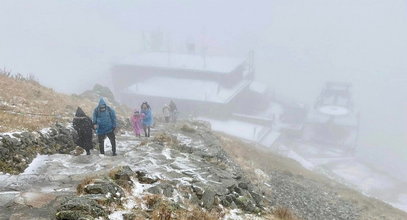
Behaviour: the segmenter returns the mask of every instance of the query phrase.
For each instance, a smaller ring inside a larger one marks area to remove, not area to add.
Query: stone
[[[238,185],[238,187],[240,187],[242,189],[248,190],[248,184],[244,182],[240,182]]]
[[[158,195],[162,193],[162,189],[158,186],[152,186],[154,187],[149,187],[151,188],[147,189],[148,192],[154,194]]]
[[[234,187],[234,192],[238,193],[239,195],[242,194],[242,189],[238,187]]]
[[[203,188],[200,187],[196,185],[193,185],[191,186],[193,191],[199,199],[201,199],[204,193],[204,192]]]
[[[202,201],[202,206],[207,209],[210,210],[213,206],[215,198],[216,193],[213,191],[209,189],[207,189],[203,194],[201,201]]]
[[[10,151],[8,151],[10,150],[4,147],[0,146],[0,157],[6,157],[6,155],[8,155]]]
[[[16,138],[21,138],[21,135],[17,133],[13,133],[12,136]]]
[[[99,181],[95,181],[95,183],[87,185],[84,188],[84,192],[87,194],[101,194],[109,196],[114,200],[116,199],[116,200],[124,196],[125,194],[123,190],[115,183],[110,181],[106,181],[100,180]]]
[[[122,166],[124,167],[120,167],[117,172],[116,171],[113,178],[116,180],[120,180],[131,181],[131,177],[135,174],[134,173],[129,166]]]
[[[222,199],[221,201],[221,205],[223,205],[225,207],[229,207],[230,206],[230,202],[227,200],[226,199]]]
[[[253,212],[255,210],[256,206],[255,206],[250,198],[244,196],[240,196],[236,198],[235,197],[234,201],[237,206],[241,209],[245,211]]]
[[[111,196],[106,195],[102,194],[87,194],[89,195],[85,195],[82,197],[88,198],[97,202],[98,204],[103,205],[109,204],[112,200],[111,201]]]
[[[249,192],[253,199],[256,203],[257,205],[261,206],[265,205],[263,204],[264,202],[262,201],[264,201],[263,197],[257,193],[253,192],[249,191],[251,192]]]
[[[56,219],[61,220],[68,220],[87,219],[91,219],[101,217],[107,217],[107,212],[95,201],[85,197],[69,197],[64,199],[66,200],[58,207],[56,215]]]
[[[85,150],[82,148],[78,146],[74,149],[74,150],[70,152],[71,155],[78,156],[84,153]]]
[[[139,182],[142,183],[147,184],[151,184],[157,182],[159,179],[155,177],[148,176],[146,172],[144,171],[136,171],[136,175]]]
[[[165,183],[160,184],[159,186],[163,191],[163,195],[167,197],[172,197],[174,189],[174,188],[171,184]]]
[[[48,135],[49,134],[50,136],[54,136],[58,134],[57,130],[53,128],[49,129]]]

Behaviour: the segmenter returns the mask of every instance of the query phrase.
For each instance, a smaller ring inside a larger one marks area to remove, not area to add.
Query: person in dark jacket
[[[100,151],[101,154],[104,154],[104,141],[106,137],[106,135],[109,139],[112,146],[112,150],[113,156],[116,156],[116,146],[115,133],[114,133],[116,126],[116,115],[114,110],[108,106],[107,106],[105,101],[101,98],[98,105],[95,109],[93,113],[93,121],[94,127],[98,136],[98,139]]]
[[[93,130],[92,132],[93,127],[92,120],[85,113],[80,107],[78,107],[73,120],[73,128],[77,131],[78,135],[79,139],[78,137],[77,145],[81,147],[85,150],[87,155],[90,155],[90,150],[93,149],[93,144],[92,140],[93,136]]]
[[[169,104],[169,108],[171,117],[171,121],[174,122],[178,121],[177,120],[177,117],[178,111],[177,107],[174,101],[172,99]]]

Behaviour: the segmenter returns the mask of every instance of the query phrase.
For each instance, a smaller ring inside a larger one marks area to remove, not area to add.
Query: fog
[[[25,74],[34,74],[43,84],[61,92],[78,93],[98,82],[109,85],[111,80],[109,71],[112,64],[144,50],[143,33],[157,31],[164,33],[169,42],[167,47],[174,51],[183,49],[183,43],[189,40],[205,41],[208,54],[244,57],[252,49],[255,55],[256,79],[266,83],[278,94],[311,107],[326,81],[343,81],[352,83],[355,106],[361,111],[361,124],[358,150],[361,154],[381,156],[384,161],[407,161],[407,63],[407,2],[403,0],[315,0],[211,1],[164,0],[160,1],[110,1],[106,0],[82,1],[54,1],[48,0],[36,1],[0,0],[0,67]]]

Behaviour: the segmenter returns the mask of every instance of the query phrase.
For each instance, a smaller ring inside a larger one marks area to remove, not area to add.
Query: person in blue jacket
[[[144,114],[143,123],[143,128],[145,135],[145,137],[150,137],[150,133],[151,127],[153,124],[153,116],[152,114],[150,105],[146,102],[143,102],[141,106],[141,113]]]
[[[116,115],[114,110],[108,106],[107,105],[103,98],[101,98],[98,105],[95,109],[93,113],[93,124],[95,129],[98,136],[98,139],[100,151],[101,154],[104,154],[104,143],[106,136],[108,137],[112,146],[113,157],[114,156],[116,156],[116,146],[115,133],[114,133],[116,126]]]

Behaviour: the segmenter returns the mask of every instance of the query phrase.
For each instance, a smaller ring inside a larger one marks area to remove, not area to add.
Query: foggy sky
[[[245,1],[185,0],[137,1],[127,0],[120,1],[98,0],[88,1],[78,0],[68,1],[54,0],[29,1],[17,0],[0,0],[0,66],[15,72],[35,74],[44,85],[52,87],[58,91],[71,93],[85,90],[96,82],[109,83],[109,69],[111,65],[142,50],[141,32],[145,31],[162,30],[175,42],[182,42],[189,38],[198,39],[203,36],[207,39],[209,52],[234,56],[245,56],[250,49],[255,50],[256,68],[256,77],[271,86],[275,91],[293,99],[311,105],[324,83],[329,80],[353,82],[356,103],[361,110],[364,123],[362,131],[364,145],[396,146],[407,157],[407,97],[407,0],[283,0]]]

